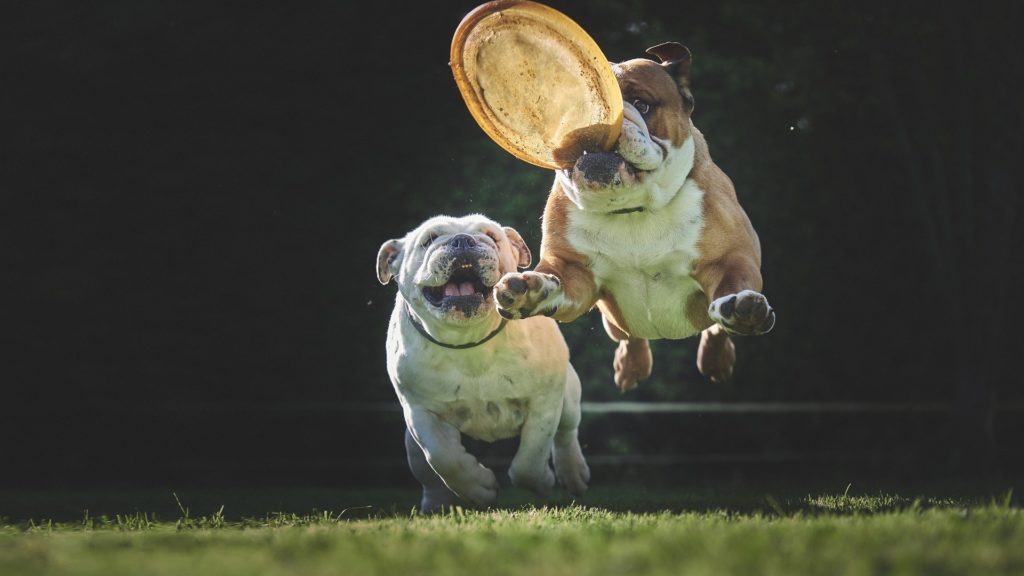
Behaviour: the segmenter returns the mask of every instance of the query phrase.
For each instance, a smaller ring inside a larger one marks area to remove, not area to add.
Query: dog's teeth
[[[460,293],[459,288],[456,284],[452,283],[447,283],[444,288],[444,292],[445,296],[458,296]]]
[[[464,296],[472,295],[476,292],[474,287],[471,282],[462,282],[459,287],[459,293]]]

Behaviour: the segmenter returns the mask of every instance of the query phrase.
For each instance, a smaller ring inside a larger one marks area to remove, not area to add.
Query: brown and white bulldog
[[[701,372],[716,382],[730,377],[736,353],[728,334],[757,335],[767,333],[774,326],[775,314],[762,293],[760,241],[736,196],[732,181],[711,159],[704,136],[690,121],[694,105],[689,83],[690,51],[679,43],[665,43],[646,50],[662,62],[638,58],[612,65],[624,100],[624,124],[615,151],[584,153],[571,168],[558,171],[544,211],[540,262],[533,271],[506,274],[493,288],[501,315],[514,319],[544,314],[566,323],[598,306],[607,332],[619,345],[614,359],[615,381],[621,390],[628,390],[650,375],[653,361],[647,339],[681,339],[702,333],[697,362]]]

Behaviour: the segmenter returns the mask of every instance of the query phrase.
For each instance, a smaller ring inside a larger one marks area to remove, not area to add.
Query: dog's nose
[[[625,159],[619,154],[615,152],[597,152],[581,156],[575,165],[576,172],[582,175],[587,181],[599,184],[610,184],[619,173],[620,169],[625,163]]]
[[[454,236],[449,242],[449,246],[453,249],[463,250],[475,247],[477,245],[477,241],[471,236],[467,234],[461,234],[461,233]]]

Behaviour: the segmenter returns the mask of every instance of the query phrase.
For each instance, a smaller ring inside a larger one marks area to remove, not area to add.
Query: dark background
[[[383,339],[396,288],[378,285],[373,270],[377,248],[433,214],[481,212],[519,229],[537,254],[541,212],[552,175],[513,158],[486,137],[468,114],[447,66],[451,34],[475,2],[186,3],[135,0],[120,2],[15,2],[4,5],[7,51],[2,90],[4,155],[0,164],[4,220],[3,400],[2,485],[37,487],[95,484],[310,482],[329,484],[411,481],[402,464],[402,427],[385,369]],[[877,411],[730,414],[584,415],[585,451],[611,476],[660,459],[697,476],[739,461],[752,471],[827,472],[851,463],[903,474],[994,474],[1020,472],[1024,387],[1020,379],[1021,157],[1024,149],[1019,39],[1022,10],[972,2],[952,9],[925,2],[633,2],[550,2],[584,26],[613,62],[642,56],[646,47],[673,39],[693,51],[694,123],[706,134],[715,161],[730,175],[763,243],[765,291],[778,313],[778,327],[767,337],[739,340],[736,377],[724,386],[706,383],[694,368],[695,340],[656,343],[653,378],[623,397],[612,385],[611,351],[596,313],[564,327],[588,401],[839,402],[881,407]]]

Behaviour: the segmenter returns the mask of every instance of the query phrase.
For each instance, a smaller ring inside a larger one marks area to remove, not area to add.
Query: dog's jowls
[[[383,285],[394,279],[399,286],[387,336],[388,371],[404,412],[407,427],[406,445],[410,469],[423,486],[422,511],[434,511],[457,503],[459,498],[478,507],[494,504],[499,486],[493,473],[462,447],[460,434],[487,441],[520,436],[520,445],[508,471],[513,484],[546,496],[552,489],[556,479],[576,496],[585,492],[590,475],[576,433],[580,418],[580,382],[569,361],[568,349],[554,320],[542,316],[521,322],[508,322],[497,313],[492,288],[502,275],[530,265],[531,252],[515,229],[504,227],[478,214],[460,218],[432,217],[402,238],[386,241],[378,252],[377,275]]]
[[[508,274],[494,288],[500,312],[510,319],[542,314],[567,322],[598,306],[610,337],[619,342],[614,363],[616,384],[625,391],[651,374],[652,359],[647,339],[682,339],[702,332],[697,367],[714,381],[730,376],[736,352],[728,334],[759,335],[771,330],[776,316],[762,293],[761,252],[758,237],[737,198],[732,182],[712,160],[704,137],[690,121],[694,103],[689,84],[690,53],[682,44],[666,43],[647,50],[662,62],[638,58],[612,66],[623,94],[625,112],[621,135],[615,151],[583,154],[570,169],[558,170],[543,216],[543,237],[540,262],[534,271]]]

